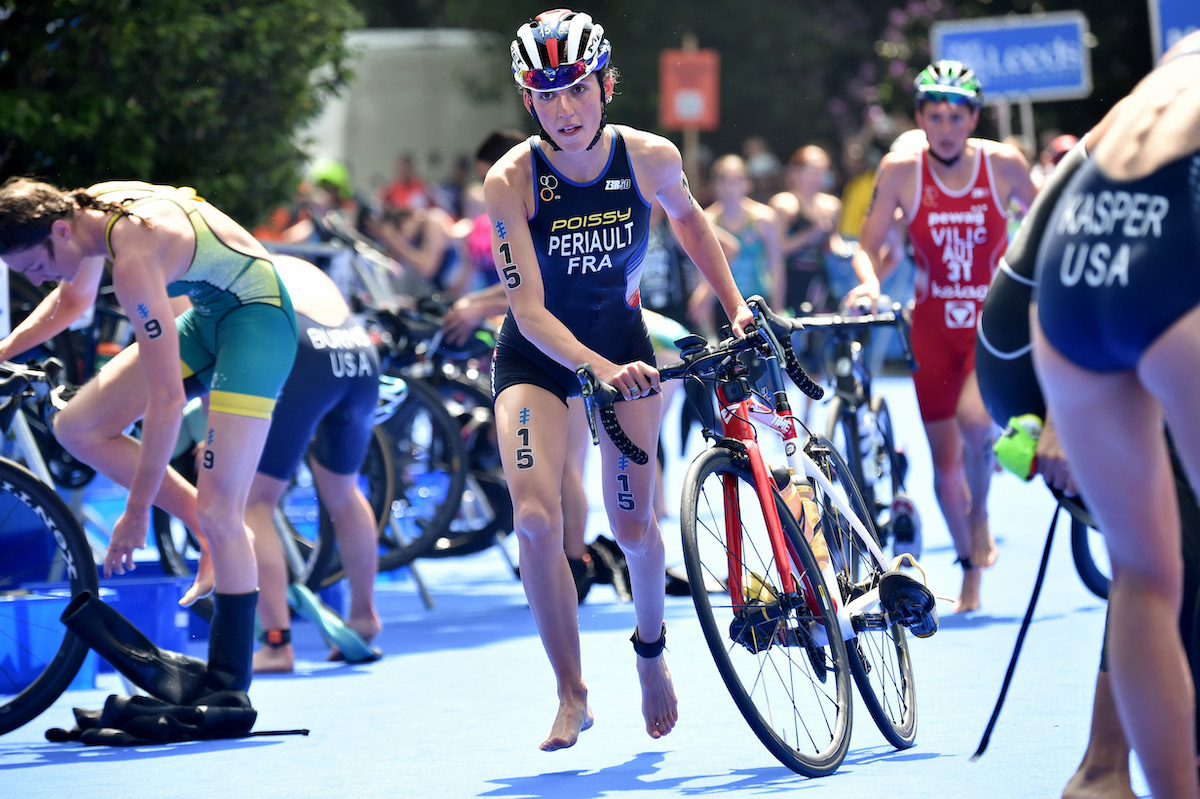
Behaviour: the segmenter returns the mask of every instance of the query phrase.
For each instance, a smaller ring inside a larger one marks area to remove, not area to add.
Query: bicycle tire
[[[890,508],[896,496],[904,492],[907,473],[907,456],[897,448],[895,440],[895,430],[889,408],[884,397],[877,395],[871,398],[870,407],[875,423],[875,433],[876,437],[873,487],[874,501],[878,511],[874,519],[877,525],[883,509]]]
[[[359,483],[376,519],[376,535],[380,539],[381,563],[383,553],[390,550],[390,543],[386,538],[394,496],[394,464],[391,443],[385,431],[378,425],[373,432],[372,438],[359,471]],[[336,534],[330,517],[318,500],[319,515],[317,539],[309,554],[306,573],[301,576],[304,583],[313,591],[327,588],[346,576],[336,546]],[[292,536],[299,535],[292,530]]]
[[[858,485],[866,507],[871,509],[872,519],[875,523],[877,537],[881,531],[880,523],[890,511],[893,500],[904,488],[903,482],[906,470],[904,456],[896,449],[894,431],[889,409],[883,397],[875,395],[868,404],[874,422],[868,434],[872,437],[869,456],[865,459],[860,451],[862,432],[857,414],[846,410],[844,400],[837,396],[831,403],[825,438],[834,443]],[[889,538],[886,527],[880,539],[881,544],[887,544]],[[867,480],[867,470],[871,473]]]
[[[1070,532],[1072,556],[1078,573],[1083,584],[1091,593],[1101,599],[1108,599],[1110,587],[1110,578],[1096,561],[1094,546],[1103,546],[1100,533],[1072,515]]]
[[[886,740],[898,749],[910,748],[915,740],[917,717],[916,693],[906,632],[903,626],[890,620],[877,601],[851,616],[856,636],[846,641],[849,664],[863,702]],[[815,497],[822,510],[821,526],[836,574],[840,606],[845,606],[857,595],[876,586],[889,565],[863,544],[842,512],[818,484],[815,489]],[[866,504],[845,461],[830,441],[818,437],[808,440],[806,451],[852,511],[862,522],[868,534],[878,547],[879,539],[874,520],[864,511]]]
[[[392,442],[395,488],[392,511],[381,539],[380,571],[390,571],[428,553],[438,539],[446,534],[460,506],[465,485],[467,457],[458,424],[443,404],[436,390],[421,379],[406,376],[407,394],[393,416],[381,424]]]
[[[830,404],[826,438],[842,456],[854,477],[857,485],[863,486],[861,465],[862,459],[858,452],[859,430],[857,413],[847,409],[845,401],[840,397],[835,397]],[[852,579],[857,583],[858,575],[852,574]]]
[[[19,617],[17,607],[42,596],[61,600],[64,609],[72,597],[85,590],[99,594],[98,576],[92,552],[79,522],[59,495],[19,464],[0,458],[0,528],[3,532],[4,565],[0,565],[0,597],[13,601],[0,601],[1,629],[14,631],[13,640],[3,640],[3,647],[14,659],[23,659],[31,670],[40,670],[32,681],[19,680],[11,668],[0,664],[0,682],[7,693],[0,693],[0,735],[28,723],[54,703],[75,678],[89,649],[85,643],[56,620],[34,623]]]
[[[468,473],[460,508],[448,531],[438,539],[424,557],[457,557],[476,553],[492,546],[513,530],[513,510],[503,473],[500,454],[497,447],[493,403],[487,383],[471,377],[455,367],[431,372],[430,381],[459,426],[468,460]]]
[[[824,635],[825,630],[838,631],[837,617],[820,578],[814,590],[799,591],[793,596],[781,595],[780,567],[773,557],[762,507],[756,494],[748,460],[722,447],[713,447],[695,458],[685,478],[681,514],[682,542],[689,587],[708,647],[734,702],[757,737],[778,760],[792,770],[811,777],[829,775],[839,767],[848,750],[852,719],[852,697],[846,651],[840,634]],[[819,574],[813,554],[781,497],[774,491],[776,506],[782,522],[793,574]],[[729,579],[731,564],[736,564],[743,586],[753,586],[762,608],[756,613],[734,608]],[[731,531],[725,525],[735,519],[739,529]]]

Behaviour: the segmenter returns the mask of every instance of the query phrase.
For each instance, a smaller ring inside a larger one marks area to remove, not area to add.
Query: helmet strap
[[[607,108],[602,99],[602,114],[599,126],[596,133],[591,142],[586,149],[589,151],[601,140],[603,133],[607,125]]]
[[[544,128],[539,123],[539,136],[542,141],[547,142],[554,151],[561,151],[562,148],[553,140]]]
[[[600,127],[596,128],[596,134],[592,138],[592,144],[588,144],[588,150],[592,149],[595,145],[600,143],[600,139],[604,134],[604,128],[608,127],[608,104],[604,96],[604,83],[601,82],[600,113]],[[538,122],[538,137],[544,142],[550,144],[550,148],[555,151],[562,150],[542,125],[538,115],[534,113],[533,106],[527,102],[526,107],[529,116],[533,116],[533,121]]]
[[[602,98],[602,113],[600,123],[595,135],[586,149],[589,151],[595,147],[600,141],[607,126],[607,105]],[[539,134],[540,140],[547,142],[553,151],[561,151],[562,148],[554,141],[541,124],[531,107],[526,108],[539,127]]]

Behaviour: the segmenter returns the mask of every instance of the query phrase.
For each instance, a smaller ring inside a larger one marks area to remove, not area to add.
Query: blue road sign
[[[960,61],[972,68],[983,84],[985,100],[1060,100],[1087,97],[1092,90],[1087,20],[1081,12],[1074,11],[1028,16],[1010,16],[935,23],[931,31],[931,50],[935,59],[951,59]]]
[[[1162,54],[1184,36],[1200,28],[1200,3],[1196,0],[1148,0],[1150,12],[1153,52],[1156,63]]]

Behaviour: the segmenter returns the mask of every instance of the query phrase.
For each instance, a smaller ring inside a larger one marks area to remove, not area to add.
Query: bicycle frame
[[[748,300],[761,313],[760,344],[747,338],[737,342],[729,336],[719,345],[708,346],[704,340],[695,336],[677,341],[684,361],[660,368],[660,379],[667,380],[715,373],[715,388],[721,420],[721,436],[707,430],[704,434],[748,454],[757,499],[762,509],[776,564],[798,563],[800,559],[784,533],[775,497],[774,480],[759,449],[756,422],[774,431],[782,439],[790,472],[809,480],[847,521],[860,547],[883,569],[885,554],[851,505],[849,495],[840,495],[818,465],[799,444],[801,430],[810,438],[815,438],[791,412],[783,382],[781,356],[794,383],[812,398],[819,399],[821,391],[799,367],[786,337],[782,344],[775,331],[786,332],[803,327],[800,320],[785,320],[773,314],[759,296]],[[621,431],[611,404],[620,395],[614,387],[601,383],[587,363],[577,368],[594,443],[598,441],[595,416],[599,416],[613,444],[637,463],[646,463],[647,456]],[[736,479],[728,475],[722,482],[728,557],[729,592],[740,611],[746,595],[740,577],[741,542],[740,537],[741,518]],[[805,574],[806,600],[822,587],[831,595],[844,641],[855,637],[854,615],[879,601],[878,587],[872,586],[846,606],[836,601],[841,594],[831,565],[822,569],[821,585],[814,585]],[[751,389],[743,371],[731,361],[737,354],[756,349],[762,353],[767,391],[774,400],[772,406]],[[781,589],[792,596],[799,592],[791,569],[780,568]]]
[[[798,443],[803,426],[792,414],[770,406],[752,392],[731,400],[726,389],[729,383],[721,383],[715,387],[720,404],[723,437],[737,441],[745,449],[749,458],[757,495],[764,514],[776,563],[799,563],[799,558],[784,534],[772,488],[774,483],[758,444],[758,429],[751,420],[761,423],[778,434],[784,444],[788,466],[793,474],[801,474],[816,484],[850,523],[859,542],[879,564],[884,562],[884,554],[857,514],[852,510],[846,497],[837,492],[820,468]],[[878,601],[877,589],[873,589],[846,606],[834,599],[843,640],[854,638],[853,615]],[[729,591],[736,604],[745,596],[740,574],[741,543],[737,536],[730,536],[726,543],[729,554]],[[735,478],[726,475],[723,479],[727,531],[738,529],[740,522],[740,505]],[[795,594],[798,590],[791,570],[780,570],[784,593]],[[808,590],[817,589],[804,575]],[[768,365],[769,372],[779,367]],[[780,383],[777,373],[773,378]]]

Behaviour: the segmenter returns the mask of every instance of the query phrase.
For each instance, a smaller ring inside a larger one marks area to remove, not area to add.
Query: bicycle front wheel
[[[853,475],[872,518],[878,526],[885,510],[889,510],[896,495],[903,491],[907,467],[905,456],[897,450],[890,411],[883,397],[875,396],[868,402],[869,415],[848,409],[840,396],[832,401],[825,435],[835,446]]]
[[[870,499],[869,506],[875,509],[874,519],[877,524],[883,509],[890,508],[897,494],[903,493],[907,470],[907,456],[896,448],[895,430],[887,403],[882,396],[873,396],[870,403],[874,423],[870,462],[863,465],[864,475],[869,474],[868,481],[871,487],[871,497],[864,496],[865,500]]]
[[[779,563],[773,554],[764,512],[756,493],[747,458],[717,446],[701,454],[692,464],[684,483],[681,524],[688,581],[704,635],[724,683],[752,730],[774,756],[794,771],[813,777],[830,774],[838,768],[848,750],[852,713],[850,678],[836,616],[809,545],[776,491],[776,507],[783,525],[790,562]],[[782,574],[791,572],[799,589],[790,595],[784,593]]]
[[[839,605],[852,607],[851,619],[856,637],[846,641],[849,666],[865,705],[885,738],[897,749],[912,747],[916,732],[916,701],[915,686],[905,629],[884,611],[875,592],[875,600],[866,604],[854,601],[876,589],[882,574],[889,567],[883,561],[875,524],[843,458],[827,439],[812,438],[806,446],[806,452],[829,481],[832,493],[816,485],[815,497],[822,510],[821,527],[837,578]],[[848,517],[834,500],[835,495],[862,522],[874,550],[855,532]]]
[[[0,458],[0,550],[5,554],[0,561],[0,650],[6,654],[0,661],[0,735],[31,721],[53,703],[72,682],[89,648],[58,620],[72,597],[84,590],[99,594],[97,570],[84,532],[64,501],[23,466]]]

